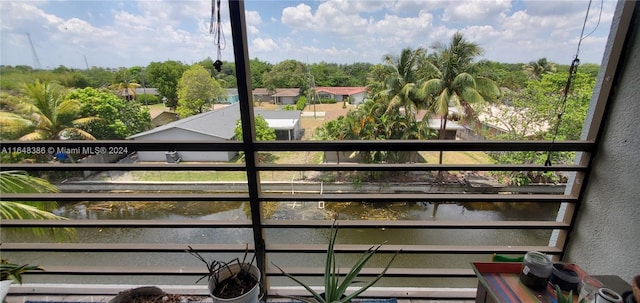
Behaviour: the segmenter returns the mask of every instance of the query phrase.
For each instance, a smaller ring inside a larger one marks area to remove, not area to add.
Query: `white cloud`
[[[0,11],[2,22],[1,21],[2,30],[11,30],[22,26],[35,28],[42,27],[46,29],[54,28],[63,21],[63,19],[54,15],[47,13],[33,4],[35,3],[23,2],[10,2],[2,1],[2,8]]]
[[[379,63],[383,54],[396,54],[404,47],[427,47],[436,42],[448,42],[454,32],[461,31],[468,40],[478,43],[484,48],[486,59],[507,62],[525,62],[543,57],[557,61],[573,56],[585,13],[587,2],[568,0],[545,1],[531,0],[516,1],[508,0],[359,0],[355,1],[339,0],[305,1],[247,1],[245,14],[251,54],[257,53],[260,59],[275,63],[289,58],[307,62],[322,60],[344,63],[365,61]],[[2,41],[1,64],[31,64],[33,60],[25,33],[30,32],[45,67],[65,64],[85,66],[81,54],[86,54],[91,64],[114,67],[146,64],[150,61],[177,60],[189,63],[216,56],[216,48],[213,36],[209,34],[211,2],[205,1],[164,0],[128,2],[122,1],[101,1],[97,6],[76,5],[77,1],[2,1],[0,29]],[[584,55],[593,57],[586,62],[599,61],[616,2],[606,0],[599,30],[581,43]],[[232,41],[227,2],[222,0],[223,30],[228,47],[223,51],[223,60],[232,60]],[[589,32],[595,27],[600,7],[599,2],[593,2],[585,31]]]
[[[313,21],[313,16],[311,12],[311,7],[305,4],[301,3],[294,7],[288,7],[283,9],[282,13],[281,22],[293,28],[311,28],[311,21]]]
[[[442,21],[449,22],[456,22],[477,21],[488,22],[488,19],[492,19],[501,13],[507,11],[511,8],[511,2],[508,0],[486,0],[482,1],[474,0],[468,0],[464,1],[452,1],[445,9],[442,17]]]
[[[259,12],[255,11],[246,11],[245,14],[245,19],[247,24],[252,25],[258,25],[262,23],[262,20]]]
[[[253,46],[252,44],[251,50],[253,50],[257,52],[269,52],[277,49],[278,47],[277,43],[271,39],[270,39],[257,38],[252,40]]]

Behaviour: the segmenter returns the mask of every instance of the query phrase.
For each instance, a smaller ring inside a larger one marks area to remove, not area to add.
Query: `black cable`
[[[570,89],[571,89],[572,81],[575,76],[577,72],[578,65],[580,64],[579,55],[581,43],[584,39],[595,32],[600,23],[603,6],[603,0],[601,0],[601,6],[599,15],[597,23],[595,27],[589,34],[585,36],[584,33],[589,15],[592,0],[590,0],[588,6],[583,23],[583,24],[575,55],[570,67],[569,72],[568,78],[564,88],[563,93],[562,99],[559,105],[559,109],[557,115],[556,126],[555,124],[551,145],[555,143],[557,136],[562,117],[566,109],[566,103]],[[552,165],[551,158],[551,152],[552,154],[551,147],[547,152],[547,157],[544,165],[548,167]]]

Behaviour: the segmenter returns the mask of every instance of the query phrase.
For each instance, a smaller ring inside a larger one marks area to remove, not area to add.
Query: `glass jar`
[[[525,285],[535,291],[543,291],[547,286],[550,276],[552,272],[553,264],[552,260],[546,255],[542,253],[534,251],[530,251],[524,256],[522,271],[520,275],[520,281]]]

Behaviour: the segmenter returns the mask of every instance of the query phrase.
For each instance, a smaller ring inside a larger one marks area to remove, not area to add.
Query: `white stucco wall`
[[[638,32],[638,21],[632,26],[635,32],[631,35],[632,42],[626,50],[626,62],[622,63],[622,80],[614,91],[608,114],[605,118],[602,137],[593,164],[593,169],[589,176],[583,204],[578,214],[575,231],[570,236],[565,261],[577,263],[591,274],[617,275],[629,282],[633,276],[640,275],[640,114],[640,55],[640,36]],[[609,42],[608,51],[612,48]]]
[[[353,100],[352,104],[357,105],[357,104],[361,104],[363,102],[366,95],[366,92],[361,92],[363,93],[358,93],[351,96],[353,99]]]

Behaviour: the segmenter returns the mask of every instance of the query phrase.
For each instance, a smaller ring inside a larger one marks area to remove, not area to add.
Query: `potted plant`
[[[557,300],[557,303],[572,303],[573,301],[573,293],[572,289],[566,297],[558,285],[556,283],[555,288]]]
[[[324,293],[318,293],[309,286],[287,273],[281,268],[274,264],[281,272],[298,284],[305,288],[312,296],[312,298],[292,297],[304,302],[313,303],[349,302],[354,298],[361,294],[380,280],[387,271],[399,252],[396,252],[379,275],[359,289],[347,295],[346,293],[347,289],[350,285],[361,281],[355,280],[361,271],[372,257],[380,248],[382,244],[370,247],[352,267],[346,275],[340,281],[340,274],[337,267],[335,253],[334,249],[337,236],[338,228],[336,221],[331,225],[330,238],[326,256],[324,282]]]
[[[187,252],[206,264],[207,269],[207,273],[196,282],[197,283],[206,277],[208,280],[208,288],[211,295],[215,302],[236,303],[249,302],[253,303],[259,301],[260,289],[260,281],[261,275],[260,271],[253,263],[255,260],[255,254],[251,261],[247,262],[248,249],[241,260],[237,258],[227,262],[223,262],[215,260],[208,261],[190,246]]]
[[[22,284],[22,274],[29,271],[42,271],[43,269],[38,266],[32,266],[28,264],[24,264],[22,265],[13,263],[9,263],[8,259],[0,259],[0,301],[3,301],[9,290],[10,285],[13,283]]]

